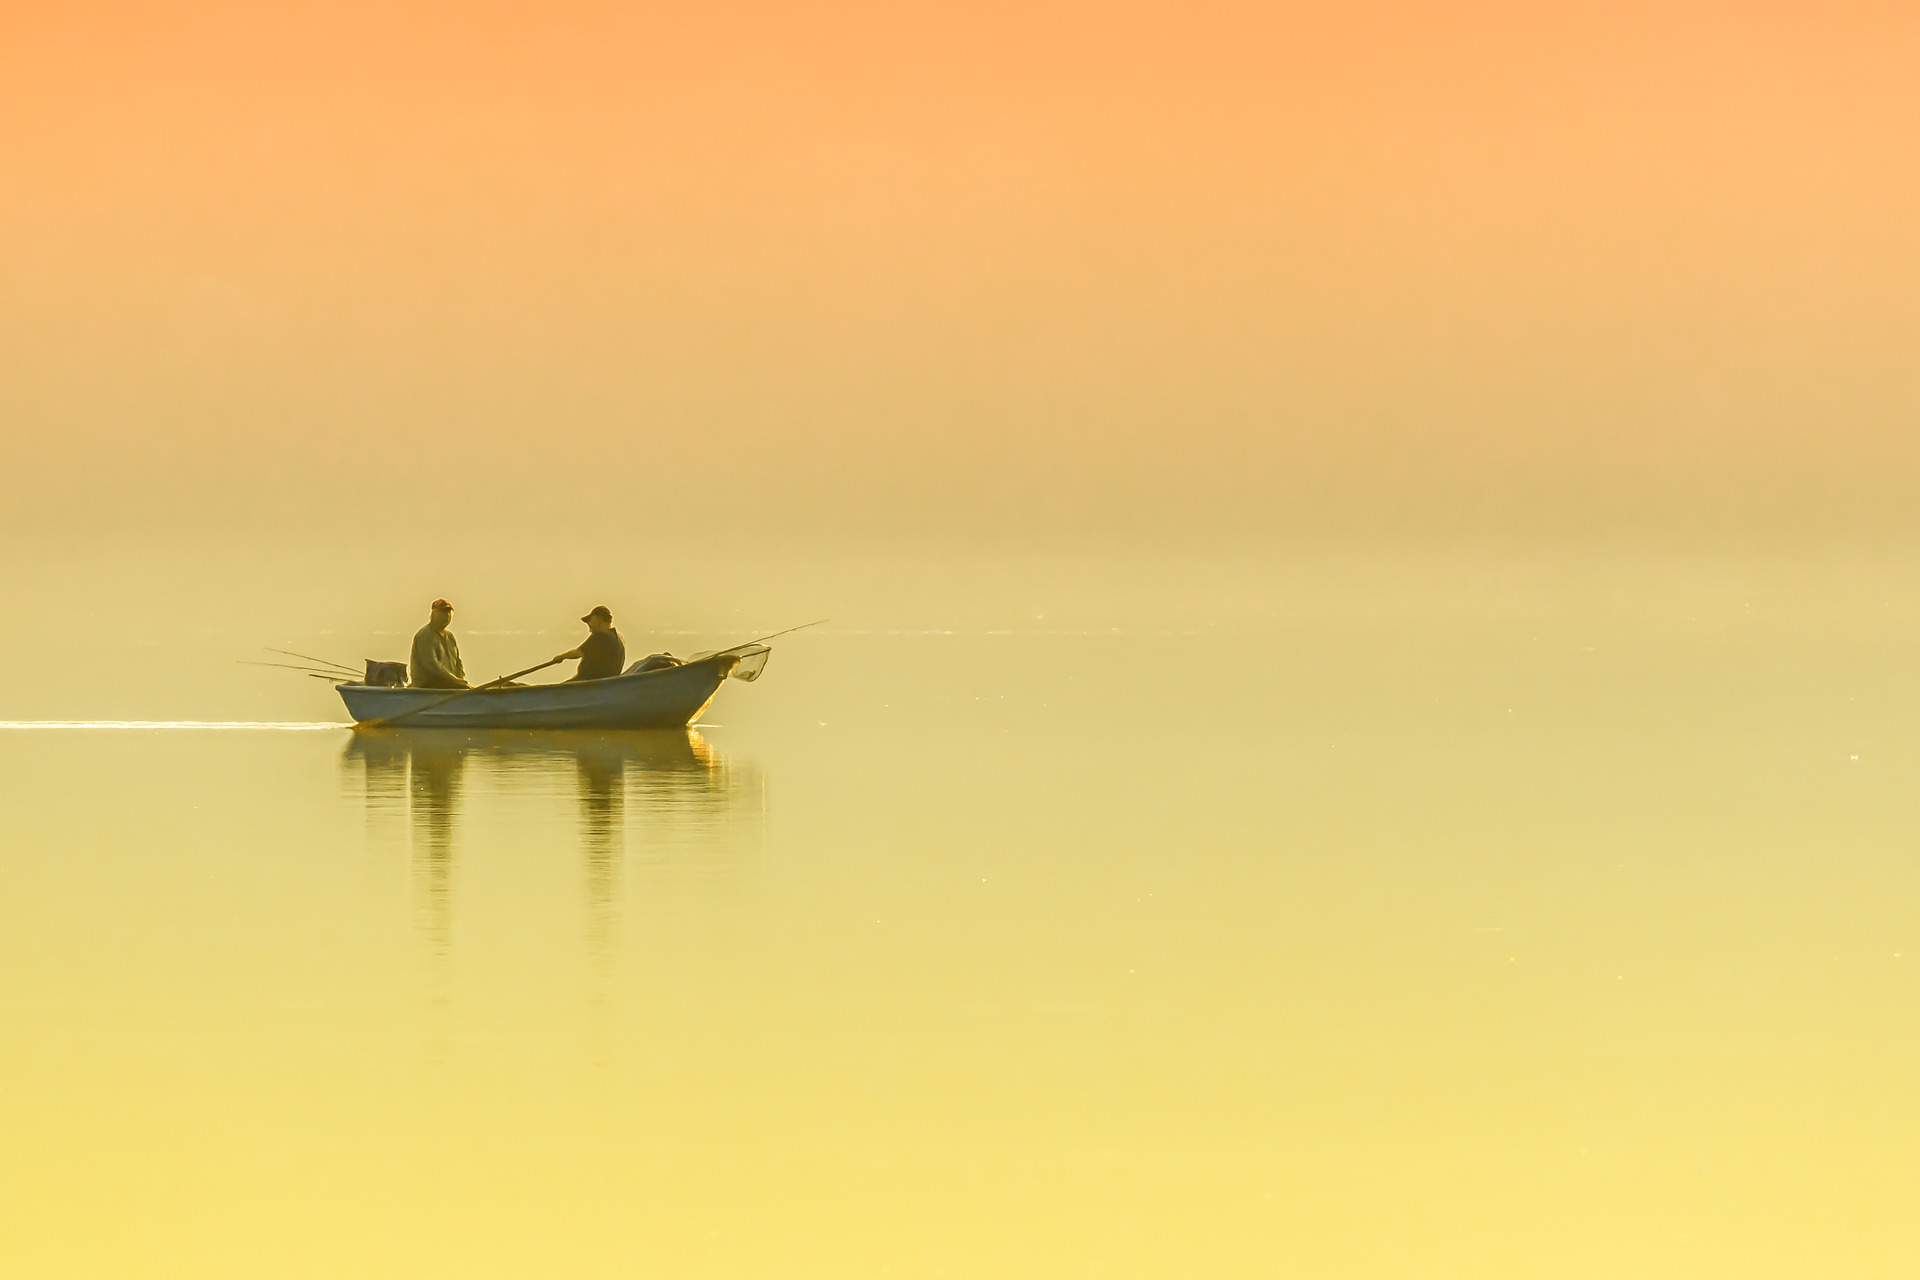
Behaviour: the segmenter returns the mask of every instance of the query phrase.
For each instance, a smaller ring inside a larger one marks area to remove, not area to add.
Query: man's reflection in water
[[[455,846],[455,827],[468,753],[463,744],[437,733],[355,733],[347,753],[363,763],[369,811],[396,812],[395,800],[403,796],[412,831],[415,924],[436,954],[446,955],[451,945],[451,904]]]
[[[604,977],[618,948],[619,919],[618,906],[622,885],[621,877],[625,830],[625,754],[588,751],[577,754],[575,762],[580,814],[587,912],[586,939],[596,967]]]
[[[549,795],[562,791],[564,774],[572,773],[585,884],[585,938],[597,969],[606,974],[618,949],[629,814],[635,814],[639,838],[657,849],[690,836],[719,835],[714,818],[747,802],[758,806],[758,785],[743,780],[696,731],[640,732],[532,732],[433,730],[356,731],[346,750],[348,766],[358,762],[370,823],[400,815],[402,796],[411,836],[416,925],[435,953],[445,955],[452,945],[454,881],[462,815],[476,793]]]

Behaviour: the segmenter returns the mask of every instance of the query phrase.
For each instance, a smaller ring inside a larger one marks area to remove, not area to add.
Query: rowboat
[[[424,729],[684,729],[706,710],[729,675],[749,680],[757,677],[766,660],[767,649],[755,644],[752,651],[733,650],[654,670],[635,670],[604,679],[532,685],[507,685],[455,691],[349,683],[335,685],[355,723]]]

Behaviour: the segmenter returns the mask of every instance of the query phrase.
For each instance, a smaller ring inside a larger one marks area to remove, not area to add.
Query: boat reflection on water
[[[435,951],[445,954],[452,945],[454,881],[460,846],[480,833],[503,834],[530,853],[554,838],[558,808],[572,807],[576,821],[558,828],[574,832],[585,882],[586,940],[597,963],[606,963],[618,944],[626,862],[662,870],[678,867],[725,872],[743,851],[758,848],[764,801],[758,772],[730,763],[694,730],[641,731],[359,730],[354,733],[343,755],[343,782],[363,796],[371,833],[410,832],[416,923]]]

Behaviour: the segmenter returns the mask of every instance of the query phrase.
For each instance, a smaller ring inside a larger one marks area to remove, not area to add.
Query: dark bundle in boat
[[[408,682],[408,668],[406,663],[366,659],[364,684],[370,687],[381,688],[404,688]]]

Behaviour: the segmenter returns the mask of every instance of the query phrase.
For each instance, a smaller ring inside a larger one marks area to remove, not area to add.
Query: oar
[[[385,728],[478,691],[507,684],[521,677],[558,664],[563,659],[555,658],[537,665],[470,688],[457,691],[445,698],[435,700],[389,718],[361,721],[361,727],[372,728]]]

